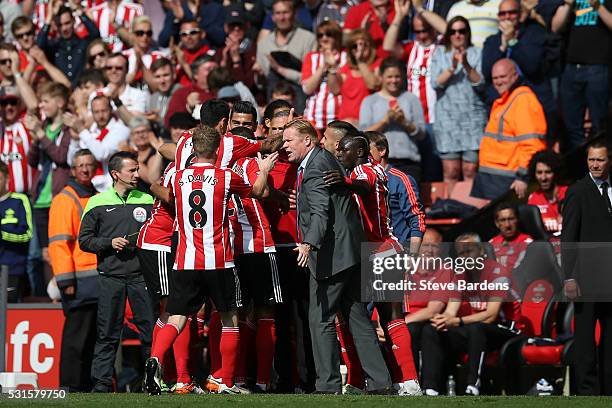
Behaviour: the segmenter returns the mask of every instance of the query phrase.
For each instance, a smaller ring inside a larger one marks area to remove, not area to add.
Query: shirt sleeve
[[[232,135],[233,143],[233,148],[229,165],[233,164],[237,160],[244,157],[254,157],[260,151],[261,147],[261,141],[255,141],[239,136]]]
[[[314,53],[308,53],[305,57],[302,67],[302,76],[301,78],[302,82],[303,82],[309,79],[312,75],[312,54]]]
[[[358,180],[367,182],[371,191],[375,187],[376,181],[376,176],[374,172],[369,168],[361,166],[359,166],[351,172],[350,177],[353,180]]]
[[[248,198],[249,195],[252,189],[252,187],[245,183],[243,179],[234,172],[228,169],[231,175],[230,184],[230,193],[236,194],[241,198]]]

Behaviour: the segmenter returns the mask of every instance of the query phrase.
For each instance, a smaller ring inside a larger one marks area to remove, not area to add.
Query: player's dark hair
[[[359,130],[355,126],[348,122],[340,120],[334,120],[329,123],[327,127],[335,130],[335,131],[340,133],[342,137],[347,136],[356,136],[360,134]]]
[[[236,112],[234,113],[248,114],[252,115],[253,120],[254,124],[257,120],[257,113],[256,109],[251,102],[247,101],[237,101],[233,103],[232,108],[232,113]]]
[[[266,119],[271,120],[275,115],[276,111],[283,110],[289,111],[294,107],[290,103],[285,100],[278,99],[270,102],[266,107],[263,114],[263,124],[265,125]]]
[[[215,128],[223,119],[229,120],[230,111],[230,107],[228,103],[222,100],[218,99],[211,99],[204,102],[200,110],[200,124]]]
[[[190,129],[195,127],[198,123],[189,113],[185,112],[175,112],[170,117],[168,122],[170,128],[186,129]]]
[[[244,137],[248,139],[255,140],[256,140],[255,134],[252,129],[244,126],[239,126],[231,129],[231,133],[234,135]]]
[[[516,217],[518,218],[519,214],[517,206],[513,203],[509,202],[505,201],[507,202],[502,202],[498,204],[495,208],[494,212],[495,216],[494,215],[495,220],[497,219],[498,215],[501,211],[509,209],[513,211]]]

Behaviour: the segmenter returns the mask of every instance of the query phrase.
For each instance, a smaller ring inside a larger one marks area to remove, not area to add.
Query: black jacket
[[[153,203],[153,197],[138,190],[132,190],[124,200],[113,187],[105,192],[97,194],[89,200],[83,215],[79,236],[79,243],[82,251],[96,253],[98,261],[98,272],[103,275],[125,275],[140,272],[140,265],[135,250],[135,245],[140,229],[146,220],[150,217]],[[122,251],[118,252],[112,248],[112,238],[123,237],[130,241],[130,245]]]

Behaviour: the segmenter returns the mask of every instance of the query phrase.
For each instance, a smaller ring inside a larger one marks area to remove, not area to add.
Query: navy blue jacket
[[[418,186],[414,178],[389,165],[385,170],[388,178],[387,186],[389,191],[389,195],[388,199],[390,212],[391,224],[393,229],[393,233],[403,245],[408,248],[410,237],[422,237],[425,231],[425,215],[423,210],[423,206],[420,200]]]
[[[499,48],[501,44],[501,32],[487,38],[484,44],[482,54],[482,71],[484,75],[487,88],[486,93],[486,101],[489,108],[499,96],[492,84],[492,67],[499,59],[510,58],[519,66],[520,73],[530,87],[534,91],[544,110],[547,114],[555,111],[555,103],[546,65],[546,47],[548,36],[546,30],[535,22],[530,22],[520,26],[517,44],[502,53]]]
[[[88,36],[83,39],[78,38],[75,33],[70,39],[66,40],[60,37],[53,39],[48,38],[50,29],[50,25],[45,24],[37,36],[36,42],[39,47],[44,50],[51,63],[61,70],[69,79],[74,86],[87,62],[86,50],[90,42],[101,35],[97,27],[85,14],[81,14],[81,19],[87,30]]]

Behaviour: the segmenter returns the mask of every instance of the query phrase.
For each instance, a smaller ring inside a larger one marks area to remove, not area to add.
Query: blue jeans
[[[588,107],[593,125],[592,135],[596,133],[604,125],[607,115],[609,96],[609,67],[605,65],[595,65],[567,64],[561,78],[561,94],[563,114],[568,135],[567,148],[572,150],[585,140],[584,131],[584,117],[586,108]]]

